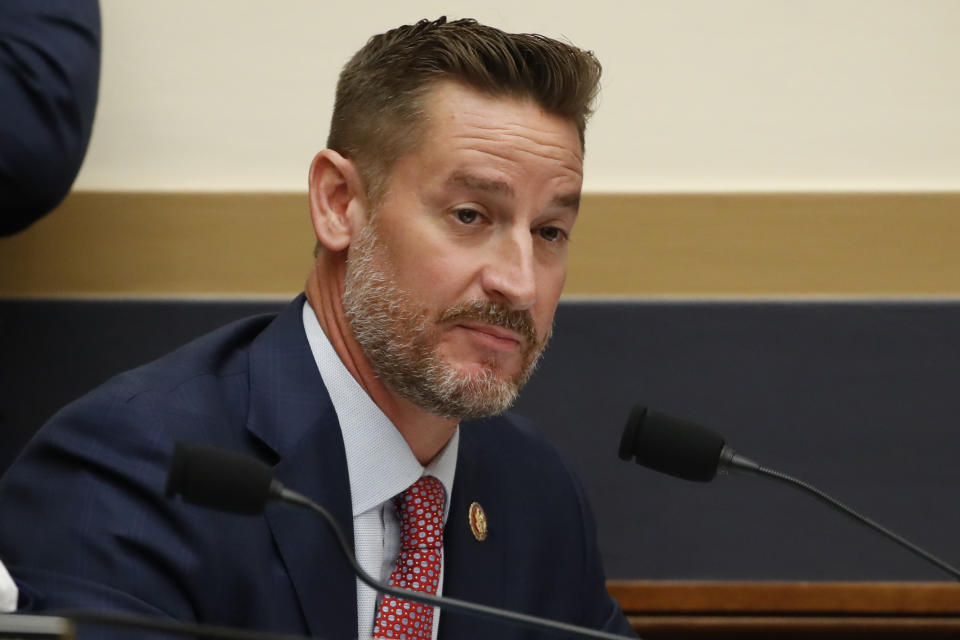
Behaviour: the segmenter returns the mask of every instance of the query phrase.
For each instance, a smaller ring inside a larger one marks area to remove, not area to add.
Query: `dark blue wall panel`
[[[620,461],[615,455],[621,427],[634,401],[713,426],[740,452],[769,466],[805,479],[956,564],[960,564],[960,399],[960,302],[674,302],[570,303],[560,305],[555,338],[541,367],[522,397],[517,410],[535,418],[583,475],[596,509],[609,578],[840,580],[938,580],[946,576],[858,524],[849,522],[806,496],[759,478],[727,475],[705,485],[682,482]],[[279,304],[238,302],[72,302],[0,301],[0,468],[6,466],[24,441],[55,409],[117,372],[147,361],[205,331],[237,317],[278,309]]]

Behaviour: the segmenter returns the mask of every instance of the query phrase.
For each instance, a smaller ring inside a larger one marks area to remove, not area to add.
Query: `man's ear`
[[[346,249],[352,241],[354,232],[362,227],[367,215],[365,194],[357,168],[353,162],[330,149],[325,149],[316,155],[310,167],[309,180],[309,193],[311,217],[317,239],[326,249],[336,252]]]

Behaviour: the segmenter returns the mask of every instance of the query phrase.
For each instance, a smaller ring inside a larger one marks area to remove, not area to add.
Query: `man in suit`
[[[67,606],[107,608],[340,639],[359,637],[487,638],[529,637],[531,632],[428,608],[411,615],[408,604],[383,597],[356,580],[324,522],[276,505],[254,519],[216,513],[163,499],[161,490],[174,441],[198,441],[254,455],[274,466],[275,477],[329,509],[350,537],[361,566],[384,581],[523,612],[630,635],[629,625],[605,589],[590,509],[579,481],[549,443],[516,417],[503,416],[546,345],[567,268],[567,243],[577,216],[581,187],[584,128],[601,70],[592,54],[541,36],[508,34],[473,22],[440,20],[402,27],[370,39],[341,72],[329,143],[310,165],[310,209],[318,246],[304,294],[277,316],[240,321],[114,380],[54,416],[7,475],[0,493],[0,552],[20,586],[22,608],[41,611]],[[425,531],[402,505],[422,501],[443,525]],[[407,538],[428,535],[433,546],[407,546]]]

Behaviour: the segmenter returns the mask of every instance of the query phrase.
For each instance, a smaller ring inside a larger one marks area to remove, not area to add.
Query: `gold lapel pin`
[[[488,532],[487,519],[484,510],[478,502],[473,502],[470,506],[468,514],[470,528],[476,540],[481,542],[486,539]]]

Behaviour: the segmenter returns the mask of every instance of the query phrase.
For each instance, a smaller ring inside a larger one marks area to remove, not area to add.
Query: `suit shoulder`
[[[461,425],[461,437],[466,438],[474,444],[482,446],[501,447],[508,445],[526,450],[540,450],[557,452],[555,445],[540,432],[533,421],[526,417],[510,412],[501,415],[474,421],[466,422]]]
[[[36,434],[31,444],[34,448],[45,442],[56,442],[76,450],[122,449],[126,445],[138,449],[146,445],[167,449],[167,441],[175,438],[196,439],[212,432],[231,432],[230,426],[243,423],[246,418],[250,346],[270,322],[273,316],[265,315],[238,320],[208,333],[151,362],[119,374],[59,410]]]
[[[187,343],[153,361],[119,374],[105,383],[99,391],[113,396],[120,401],[126,401],[142,393],[152,391],[170,391],[191,380],[202,376],[227,377],[246,372],[248,365],[247,353],[250,345],[274,318],[274,314],[264,314],[234,321]]]
[[[465,447],[474,452],[477,458],[483,461],[483,465],[506,475],[534,475],[558,483],[556,487],[569,486],[581,494],[580,481],[567,459],[557,446],[539,431],[530,419],[513,413],[506,413],[499,416],[461,425],[461,451]]]

